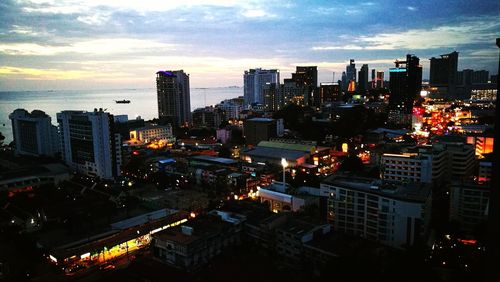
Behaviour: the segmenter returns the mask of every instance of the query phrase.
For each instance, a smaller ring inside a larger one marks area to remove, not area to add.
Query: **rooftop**
[[[321,183],[338,187],[350,189],[367,193],[374,194],[385,197],[410,202],[425,202],[430,195],[431,191],[431,186],[421,183],[406,183],[395,181],[382,180],[375,178],[360,177],[346,173],[339,174],[332,174]]]
[[[294,150],[279,148],[275,148],[261,147],[259,146],[245,152],[244,153],[245,155],[259,157],[265,157],[273,159],[279,159],[284,158],[288,160],[295,160],[305,156],[308,156],[310,154],[303,151]]]

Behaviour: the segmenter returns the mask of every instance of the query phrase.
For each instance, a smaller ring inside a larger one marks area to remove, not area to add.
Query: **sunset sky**
[[[290,76],[296,65],[318,65],[320,82],[332,81],[332,71],[337,81],[350,58],[356,59],[357,69],[365,62],[372,69],[387,70],[395,59],[402,58],[409,52],[419,56],[424,67],[424,78],[428,77],[429,58],[453,51],[460,51],[459,68],[486,69],[492,74],[497,74],[498,52],[494,39],[500,36],[500,0],[464,1],[460,0],[434,1],[259,1],[144,0],[138,1],[114,0],[0,0],[0,90],[136,88],[155,87],[155,71],[162,69],[183,69],[190,74],[191,87],[243,86],[243,70],[256,67],[280,69],[282,79]]]

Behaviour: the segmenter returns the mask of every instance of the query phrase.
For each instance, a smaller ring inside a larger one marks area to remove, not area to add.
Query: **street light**
[[[282,158],[281,160],[281,164],[283,168],[283,187],[286,188],[285,185],[286,187],[285,174],[286,168],[288,165],[288,163],[285,158]]]

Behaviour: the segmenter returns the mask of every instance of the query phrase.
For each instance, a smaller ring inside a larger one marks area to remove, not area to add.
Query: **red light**
[[[136,156],[140,154],[140,152],[138,151],[133,151],[133,155],[137,155]]]

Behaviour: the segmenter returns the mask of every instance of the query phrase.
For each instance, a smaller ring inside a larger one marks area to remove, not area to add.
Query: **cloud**
[[[175,44],[167,44],[150,40],[123,38],[115,38],[113,39],[96,39],[72,43],[73,44],[61,45],[44,45],[33,43],[0,43],[0,53],[3,53],[7,55],[26,55],[47,56],[51,56],[64,53],[73,53],[99,55],[113,54],[140,53],[150,51],[154,52],[171,50],[175,50]]]
[[[96,74],[90,72],[70,70],[48,69],[26,68],[22,67],[0,66],[0,76],[20,77],[24,79],[31,80],[43,80],[47,79],[52,80],[66,80],[87,78],[92,76]]]
[[[411,11],[416,11],[419,9],[417,8],[412,6],[408,6],[407,9]]]
[[[490,17],[492,18],[475,19],[467,21],[457,25],[445,25],[428,29],[410,29],[405,31],[392,33],[382,33],[377,35],[369,36],[363,35],[355,37],[351,37],[350,40],[354,44],[314,46],[310,49],[317,51],[342,50],[414,50],[433,49],[445,47],[454,47],[473,43],[474,44],[489,42],[496,36],[500,27],[500,17]]]
[[[249,9],[251,10],[246,10],[242,12],[242,14],[244,17],[251,18],[271,18],[278,17],[274,14],[272,14],[265,11],[261,9]]]

